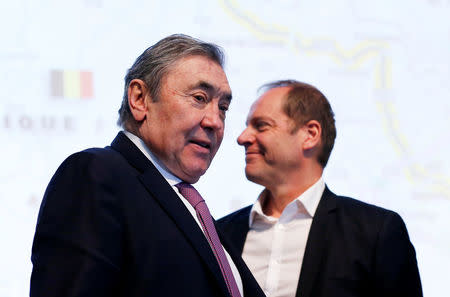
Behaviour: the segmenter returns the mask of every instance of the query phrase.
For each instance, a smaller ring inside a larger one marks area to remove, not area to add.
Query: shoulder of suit
[[[248,219],[252,205],[249,205],[234,212],[225,216],[217,221],[219,225],[226,225],[230,223],[233,223],[238,220],[248,220]]]
[[[339,196],[335,195],[336,203],[337,207],[340,211],[345,213],[349,215],[357,216],[367,218],[365,219],[371,218],[375,220],[378,219],[386,219],[387,217],[391,217],[400,218],[400,216],[394,211],[372,204],[358,200],[354,198],[343,196]]]
[[[91,148],[78,152],[72,154],[66,158],[58,168],[57,173],[65,171],[78,172],[81,174],[89,172],[94,174],[97,176],[111,176],[121,171],[119,170],[129,166],[125,158],[119,153],[109,147],[103,148]]]
[[[82,151],[71,154],[64,162],[111,162],[111,161],[123,159],[123,157],[118,152],[114,150],[109,147],[103,148],[89,148]]]

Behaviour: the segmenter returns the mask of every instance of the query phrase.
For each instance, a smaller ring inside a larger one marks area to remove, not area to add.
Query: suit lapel
[[[262,290],[257,283],[252,274],[241,257],[241,253],[237,250],[241,247],[229,243],[232,237],[226,236],[223,235],[218,224],[215,224],[218,230],[218,234],[221,242],[224,248],[225,248],[232,259],[238,270],[242,279],[244,296],[265,296]],[[247,232],[244,232],[244,241],[246,234]],[[247,224],[247,230],[248,232],[248,222]]]
[[[240,256],[242,254],[245,242],[249,229],[249,218],[251,207],[251,205],[243,209],[242,209],[237,218],[233,220],[233,224],[229,224],[228,228],[231,228],[226,232],[229,239],[233,244]]]
[[[228,290],[216,259],[208,242],[197,223],[178,196],[160,173],[153,165],[131,141],[124,133],[120,132],[114,140],[112,144],[112,148],[118,151],[127,159],[130,164],[142,173],[138,178],[141,182],[151,194],[151,195],[165,211],[170,218],[172,219],[183,234],[197,252],[199,256],[205,263],[217,280],[225,295],[228,296]]]
[[[304,297],[311,296],[311,292],[319,271],[326,252],[328,235],[330,228],[329,224],[334,210],[336,207],[336,202],[334,198],[335,195],[326,187],[313,219],[306,246],[296,295],[296,297]]]

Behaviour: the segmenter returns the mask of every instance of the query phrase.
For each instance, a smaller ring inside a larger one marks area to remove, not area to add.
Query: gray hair
[[[195,55],[204,56],[219,64],[223,69],[224,61],[224,55],[222,49],[218,46],[211,43],[207,43],[195,38],[182,34],[174,34],[163,39],[146,49],[136,60],[125,76],[124,94],[121,106],[118,112],[119,114],[118,125],[124,128],[134,120],[129,107],[128,100],[128,90],[130,83],[133,79],[141,79],[147,86],[150,92],[153,101],[157,101],[159,96],[162,78],[167,74],[171,67],[179,60],[186,57]]]

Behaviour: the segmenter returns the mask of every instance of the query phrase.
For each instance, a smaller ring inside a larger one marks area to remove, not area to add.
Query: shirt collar
[[[287,205],[282,214],[280,220],[289,221],[293,219],[296,214],[301,213],[313,218],[325,188],[325,184],[323,179],[321,176],[315,183],[293,201]],[[257,218],[267,222],[268,223],[273,224],[278,221],[278,219],[273,217],[268,216],[263,213],[262,208],[266,199],[267,199],[268,190],[264,189],[259,195],[257,201],[253,205],[250,212],[249,221],[249,225],[251,228],[254,222]]]
[[[173,186],[181,182],[182,180],[177,177],[170,172],[161,162],[150,150],[144,142],[144,141],[137,136],[128,131],[123,131],[126,136],[137,146],[140,150],[153,164],[156,168],[167,181],[171,186]]]

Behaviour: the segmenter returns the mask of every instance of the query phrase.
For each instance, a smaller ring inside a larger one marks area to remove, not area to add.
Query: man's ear
[[[311,150],[319,146],[321,142],[321,137],[322,131],[321,126],[319,122],[315,120],[311,120],[305,124],[302,128],[306,134],[306,136],[303,142],[303,149],[306,150]]]
[[[133,79],[130,83],[128,89],[128,103],[132,114],[134,119],[139,122],[143,121],[146,117],[148,108],[148,99],[146,98],[150,96],[146,85],[143,80],[137,79]]]

